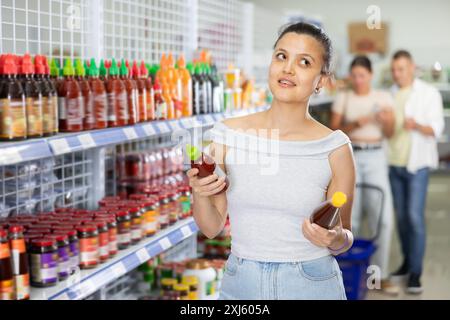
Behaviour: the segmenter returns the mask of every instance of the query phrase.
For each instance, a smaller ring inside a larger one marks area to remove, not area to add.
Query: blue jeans
[[[224,276],[222,283],[219,300],[297,300],[304,299],[335,300],[345,300],[346,296],[342,278],[342,274],[336,260],[332,255],[309,261],[288,263],[260,262],[239,258],[231,254],[226,264]]]
[[[391,166],[389,174],[397,220],[398,229],[404,260],[411,274],[421,275],[423,268],[423,261],[425,253],[426,239],[425,210],[427,191],[429,176],[429,169],[425,168],[418,170],[415,174],[409,173],[405,167],[399,167]]]

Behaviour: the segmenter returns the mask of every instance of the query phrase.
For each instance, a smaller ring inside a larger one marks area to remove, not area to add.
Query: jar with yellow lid
[[[161,279],[161,296],[167,295],[169,293],[173,291],[174,291],[174,286],[179,283],[178,282],[177,279],[169,278],[165,278]]]
[[[198,298],[201,300],[207,300],[214,299],[216,295],[216,273],[215,269],[211,266],[207,260],[203,259],[195,259],[187,263],[186,269],[182,276],[194,276],[198,278],[199,285],[198,286]]]
[[[184,276],[182,280],[182,284],[184,284],[188,286],[189,288],[189,300],[198,300],[198,289],[199,281],[197,277],[195,276]]]
[[[189,297],[189,286],[184,284],[175,284],[173,287],[173,289],[174,291],[179,293],[180,295],[181,300],[190,300]]]

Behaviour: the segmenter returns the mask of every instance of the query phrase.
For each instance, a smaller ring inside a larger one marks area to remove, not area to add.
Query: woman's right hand
[[[189,179],[189,184],[192,188],[192,191],[199,196],[204,197],[208,197],[214,195],[218,193],[225,188],[226,184],[225,180],[226,177],[219,178],[218,175],[214,174],[204,178],[198,178],[199,169],[195,168],[187,171],[187,175]]]

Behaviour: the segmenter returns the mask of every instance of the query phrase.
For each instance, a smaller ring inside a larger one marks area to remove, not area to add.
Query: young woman
[[[382,223],[377,243],[378,249],[372,262],[381,269],[381,288],[383,292],[391,294],[398,294],[400,289],[389,281],[389,260],[393,222],[393,205],[388,174],[388,167],[386,155],[383,149],[382,141],[392,136],[394,129],[393,99],[390,93],[385,91],[372,89],[371,84],[373,74],[371,62],[366,56],[356,56],[352,62],[350,68],[350,78],[353,89],[338,94],[332,107],[331,129],[340,129],[347,133],[351,139],[356,161],[356,182],[370,184],[380,187],[384,192],[384,206],[382,210]],[[373,235],[378,227],[380,209],[378,205],[380,196],[370,190],[358,189],[356,194],[353,209],[352,220],[353,232],[357,237],[360,232],[360,228],[363,211],[367,213],[370,227]]]
[[[229,212],[232,237],[232,253],[228,259],[219,299],[346,299],[340,268],[333,256],[349,250],[353,242],[351,230],[351,211],[355,182],[354,162],[349,139],[343,132],[330,130],[309,116],[308,106],[311,95],[319,92],[328,79],[331,55],[331,42],[322,30],[306,23],[291,24],[283,30],[276,42],[269,72],[269,85],[274,98],[270,110],[217,123],[211,131],[212,141],[209,152],[226,174],[230,183],[226,192],[220,193],[226,186],[225,179],[214,175],[204,178],[197,177],[198,169],[190,169],[188,173],[194,196],[194,217],[202,232],[209,238],[214,237],[222,230]],[[327,230],[309,222],[309,218],[314,209],[337,191],[344,192],[348,198],[347,204],[342,207],[340,224],[334,230]]]

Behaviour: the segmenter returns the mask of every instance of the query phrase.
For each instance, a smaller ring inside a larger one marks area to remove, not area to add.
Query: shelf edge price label
[[[140,262],[143,263],[149,260],[150,258],[150,256],[146,248],[142,248],[136,252],[136,254]]]
[[[66,139],[62,138],[63,139],[58,139],[50,140],[49,143],[52,149],[54,154],[57,155],[69,152],[71,151],[71,149]]]
[[[152,124],[147,124],[143,126],[143,129],[147,136],[152,136],[156,134],[156,131]]]
[[[82,134],[78,136],[78,139],[80,143],[84,149],[91,148],[96,146],[96,144],[91,134]]]
[[[115,264],[111,267],[111,270],[116,277],[119,277],[125,274],[127,271],[125,267],[122,262],[119,262]]]
[[[128,140],[133,140],[138,138],[138,136],[135,130],[133,129],[135,128],[124,128],[123,131]]]
[[[21,162],[23,159],[19,151],[16,147],[11,147],[13,148],[4,148],[0,149],[0,165],[8,165],[6,164]]]
[[[162,133],[166,133],[171,131],[171,130],[166,122],[160,122],[156,124],[159,129],[161,132]]]
[[[165,250],[169,249],[172,245],[168,238],[166,238],[166,237],[162,239],[158,241],[158,242],[163,249],[164,250]]]
[[[183,226],[180,230],[184,237],[186,238],[192,235],[193,233],[190,228],[189,226]]]

